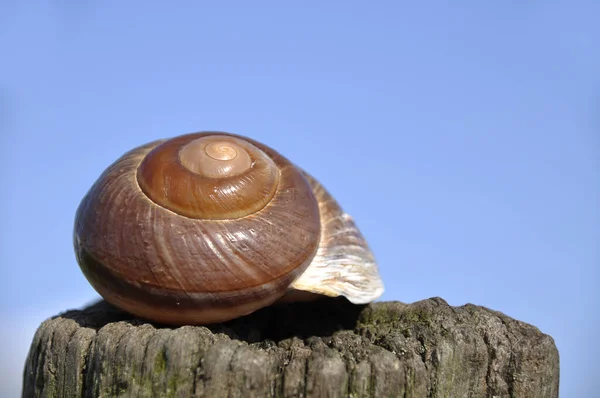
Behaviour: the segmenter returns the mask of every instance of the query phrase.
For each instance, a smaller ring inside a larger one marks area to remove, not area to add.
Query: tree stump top
[[[25,366],[23,393],[24,397],[251,397],[558,397],[559,373],[559,356],[553,339],[532,326],[486,308],[469,304],[454,308],[438,297],[410,304],[395,302],[382,302],[364,306],[353,305],[343,299],[324,299],[317,302],[275,305],[239,319],[218,325],[173,327],[153,324],[133,317],[102,301],[82,310],[69,311],[45,321],[36,332]]]

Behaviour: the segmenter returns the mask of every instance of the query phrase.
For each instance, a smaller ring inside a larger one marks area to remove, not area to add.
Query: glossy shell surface
[[[272,149],[248,138],[224,133],[212,132],[190,134],[166,141],[158,141],[136,148],[124,155],[106,170],[87,193],[77,210],[74,233],[75,252],[82,271],[91,284],[107,301],[136,315],[159,322],[175,324],[203,324],[223,321],[244,315],[271,304],[294,291],[303,291],[329,296],[345,295],[353,303],[366,303],[381,296],[383,288],[372,253],[353,221],[317,181]],[[173,171],[184,163],[176,156],[192,141],[205,151],[206,145],[196,144],[206,138],[224,140],[240,140],[248,144],[250,162],[242,161],[249,170],[235,171],[229,186],[219,176],[197,177],[194,172],[183,177]],[[148,166],[148,154],[155,154],[155,164]],[[189,206],[191,210],[182,212],[179,208]],[[253,171],[259,171],[259,177],[253,177]]]

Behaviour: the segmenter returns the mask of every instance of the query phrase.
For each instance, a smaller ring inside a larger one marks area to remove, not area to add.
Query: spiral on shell
[[[98,293],[111,303],[135,315],[154,321],[172,324],[204,324],[224,321],[248,314],[284,298],[300,297],[302,292],[328,296],[344,295],[354,303],[366,303],[382,295],[383,287],[372,253],[354,222],[316,180],[271,148],[248,138],[221,132],[205,132],[184,135],[167,140],[150,143],[131,150],[106,169],[84,197],[76,213],[74,233],[74,244],[77,260],[85,276]]]

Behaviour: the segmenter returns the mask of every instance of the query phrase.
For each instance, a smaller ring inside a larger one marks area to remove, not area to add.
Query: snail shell
[[[98,293],[114,305],[143,318],[168,324],[206,324],[224,321],[245,315],[279,300],[298,300],[315,295],[344,296],[357,305],[373,301],[383,293],[383,285],[372,253],[352,219],[316,180],[269,147],[248,138],[221,132],[202,132],[150,143],[131,150],[107,168],[86,194],[77,210],[74,231],[74,245],[77,260],[85,276]]]

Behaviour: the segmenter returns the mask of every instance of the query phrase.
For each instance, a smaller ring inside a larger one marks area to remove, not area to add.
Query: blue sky
[[[561,354],[561,397],[587,396],[600,388],[597,360],[599,356],[600,174],[600,3],[591,1],[394,2],[317,1],[191,2],[45,1],[30,3],[0,2],[0,176],[3,187],[0,199],[0,312],[5,324],[0,330],[0,396],[18,395],[22,365],[33,334],[40,321],[67,308],[81,307],[97,297],[75,264],[71,240],[74,212],[83,195],[106,166],[130,148],[155,139],[201,130],[224,130],[253,137],[273,147],[317,177],[355,219],[375,252],[387,289],[382,299],[411,302],[439,295],[453,305],[472,303],[486,306],[532,324],[554,337]]]

